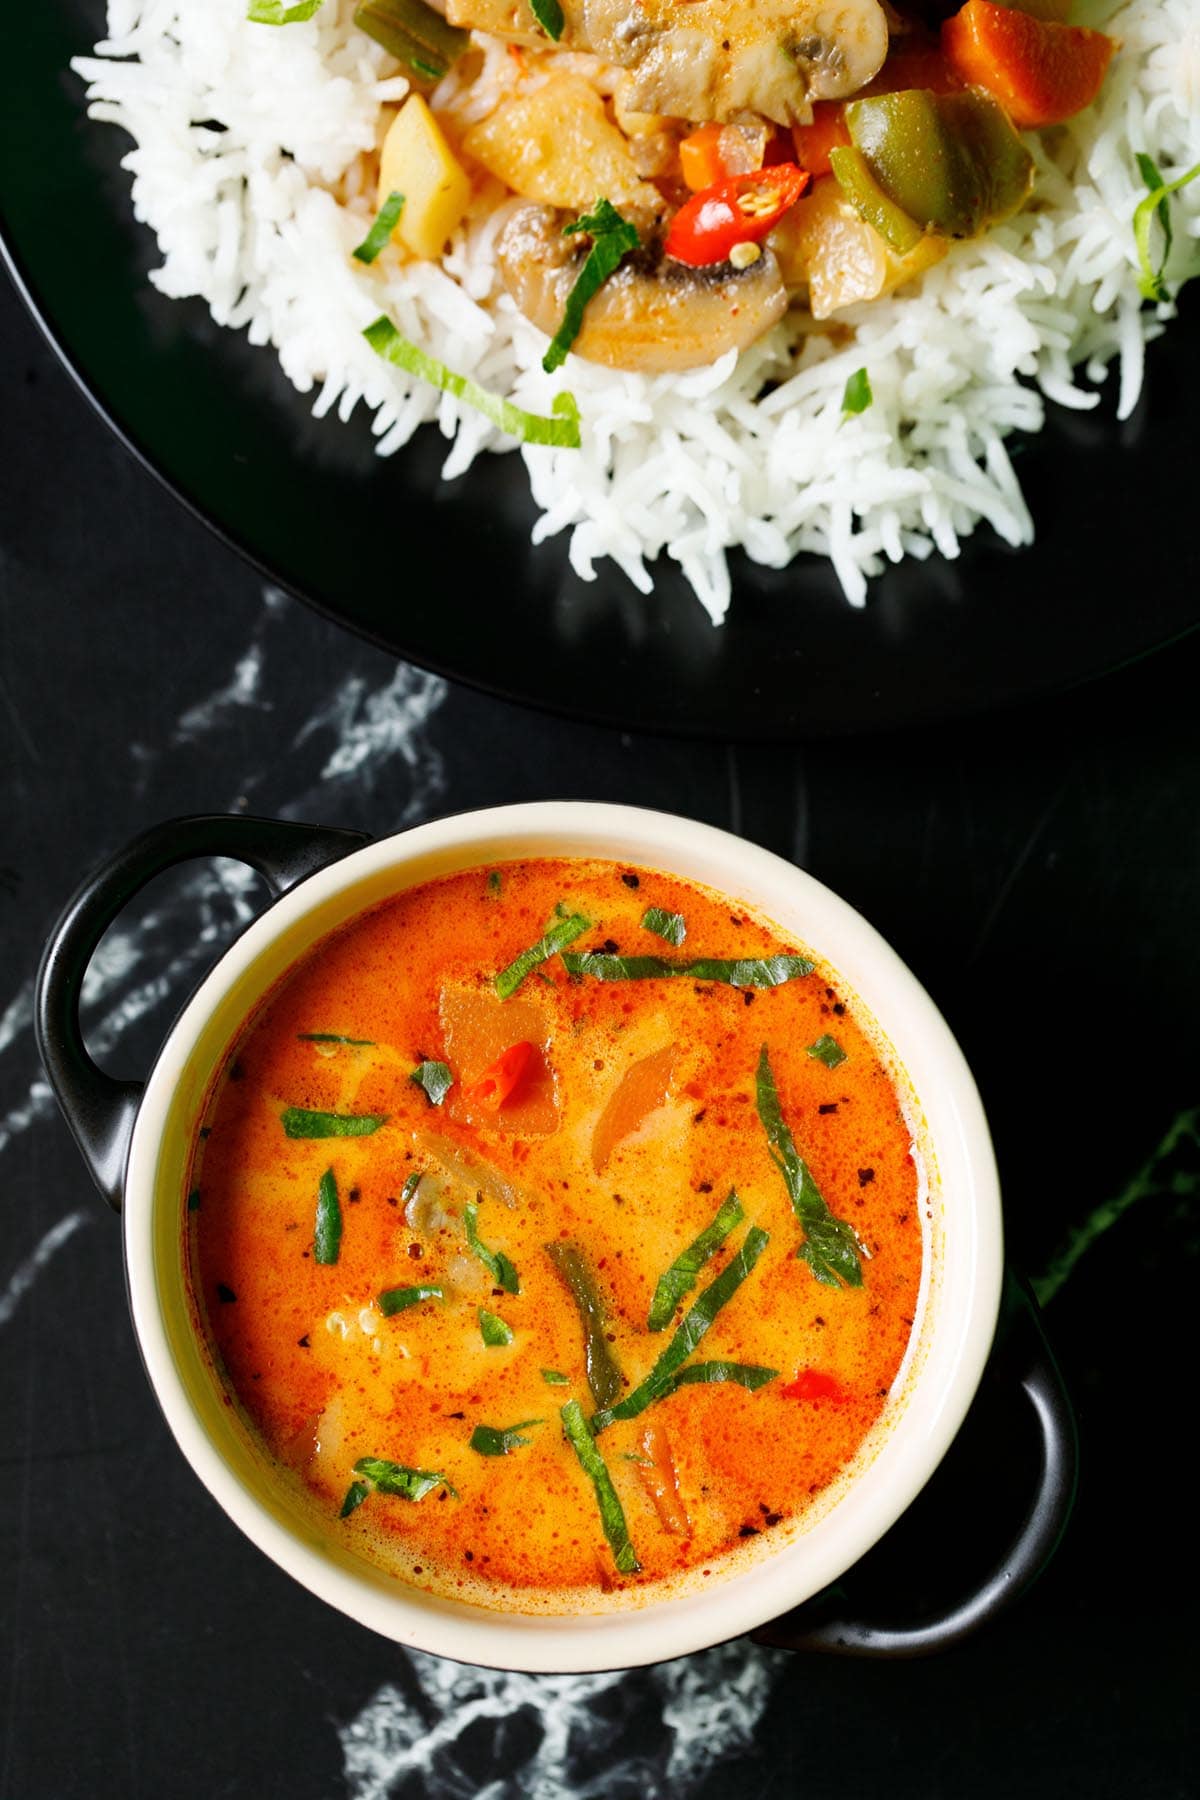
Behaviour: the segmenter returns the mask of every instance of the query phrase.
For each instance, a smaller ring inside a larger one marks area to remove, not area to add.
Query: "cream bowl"
[[[766,1626],[830,1585],[888,1530],[936,1470],[973,1402],[995,1335],[1004,1273],[999,1185],[986,1120],[970,1070],[940,1013],[898,956],[854,909],[799,868],[731,834],[684,818],[623,806],[556,801],[494,808],[437,820],[374,843],[341,831],[276,821],[214,816],[173,821],[151,830],[82,886],[52,934],[38,979],[38,1035],[48,1076],[101,1191],[122,1211],[130,1309],[146,1370],[169,1426],[189,1463],[232,1520],[280,1566],[329,1604],[397,1642],[467,1662],[527,1671],[588,1671],[657,1662]],[[908,1103],[916,1154],[927,1184],[925,1276],[909,1354],[879,1423],[833,1496],[761,1562],[681,1595],[587,1616],[526,1616],[432,1597],[400,1582],[343,1547],[334,1528],[296,1506],[223,1389],[193,1322],[185,1254],[184,1212],[191,1147],[209,1089],[250,1014],[296,962],[329,933],[403,889],[469,867],[539,856],[601,858],[675,873],[757,911],[828,964],[866,1017]],[[78,997],[86,966],[107,925],[142,884],[171,864],[209,854],[237,857],[262,872],[277,898],[228,948],[183,1007],[145,1084],[115,1082],[90,1063],[79,1032]],[[1034,1504],[1015,1542],[977,1590],[940,1619],[890,1628],[847,1619],[771,1637],[820,1647],[911,1654],[953,1641],[1009,1600],[1034,1574],[1060,1534],[1074,1485],[1071,1415],[1041,1340],[1021,1378],[1041,1425],[1042,1463]]]

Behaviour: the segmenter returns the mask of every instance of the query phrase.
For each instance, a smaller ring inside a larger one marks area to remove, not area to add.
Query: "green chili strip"
[[[457,1495],[457,1491],[441,1472],[420,1470],[383,1459],[364,1457],[353,1463],[354,1473],[366,1475],[379,1492],[412,1501],[419,1501],[435,1488],[445,1486],[451,1494]]]
[[[688,976],[694,980],[721,983],[740,988],[771,988],[811,974],[815,965],[804,957],[779,955],[765,958],[737,959],[701,959],[679,961],[653,956],[628,957],[597,952],[563,955],[564,964],[571,976],[588,977],[602,981],[641,980]]]
[[[507,999],[515,993],[529,974],[555,955],[560,953],[589,927],[591,922],[580,914],[567,914],[563,912],[550,919],[540,940],[523,951],[494,977],[495,990],[501,999]]]
[[[292,1107],[287,1107],[280,1116],[285,1133],[289,1139],[321,1139],[335,1137],[355,1137],[372,1135],[387,1121],[387,1115],[363,1115],[343,1114]]]
[[[417,1285],[397,1287],[379,1292],[376,1301],[385,1317],[391,1317],[425,1300],[434,1299],[440,1300],[444,1298],[444,1289],[438,1285]]]
[[[745,1217],[737,1192],[732,1190],[710,1224],[679,1256],[657,1283],[648,1317],[648,1329],[653,1332],[661,1331],[669,1324],[680,1301],[694,1287],[702,1268],[724,1242],[730,1233]]]
[[[679,1370],[753,1268],[769,1241],[768,1233],[755,1226],[751,1226],[737,1254],[696,1300],[645,1380],[619,1403],[598,1412],[591,1421],[592,1432],[597,1435],[615,1419],[632,1418],[672,1391]]]
[[[558,0],[530,0],[530,7],[537,22],[551,39],[556,42],[561,39],[565,24],[564,15]]]
[[[676,948],[680,946],[686,936],[686,922],[681,914],[667,912],[662,909],[653,907],[647,909],[641,921],[642,928],[651,932]]]
[[[592,242],[566,301],[563,319],[543,358],[542,367],[548,374],[563,363],[582,327],[586,306],[628,253],[640,247],[638,231],[605,198],[597,198],[594,210],[564,227],[564,235],[581,232],[591,233]],[[559,30],[548,33],[556,38],[561,34],[562,14],[556,0],[540,0],[541,4],[552,8],[558,16]],[[531,0],[536,15],[543,24],[538,0]]]
[[[425,1060],[411,1071],[409,1079],[423,1090],[431,1105],[440,1106],[454,1083],[454,1078],[450,1069],[444,1062]]]
[[[606,1315],[589,1269],[578,1247],[571,1242],[557,1241],[546,1246],[546,1252],[575,1302],[584,1332],[586,1373],[590,1389],[597,1406],[602,1408],[614,1402],[622,1389],[622,1376],[605,1333]]]
[[[544,1423],[541,1418],[522,1420],[510,1428],[499,1428],[481,1424],[475,1427],[470,1440],[470,1447],[482,1455],[494,1457],[511,1454],[515,1449],[528,1445],[532,1440],[520,1434],[528,1427]]]
[[[332,1169],[328,1169],[321,1178],[318,1189],[314,1239],[314,1259],[318,1264],[331,1265],[338,1262],[342,1232],[342,1218],[336,1181]]]
[[[849,1224],[832,1214],[804,1160],[799,1156],[790,1130],[784,1121],[766,1047],[762,1047],[757,1073],[757,1110],[769,1143],[770,1154],[783,1179],[804,1237],[795,1254],[807,1263],[814,1276],[825,1285],[862,1286],[861,1257],[866,1254]]]
[[[469,31],[449,24],[445,18],[422,0],[361,0],[354,13],[355,25],[428,82],[439,82],[465,50],[469,41]]]
[[[380,208],[374,222],[365,238],[352,252],[354,257],[365,264],[372,264],[387,245],[398,222],[405,203],[405,195],[397,190],[392,190]]]
[[[450,370],[447,365],[431,357],[401,335],[387,318],[382,315],[362,333],[374,351],[387,361],[463,401],[488,417],[498,428],[528,444],[541,444],[571,448],[580,447],[579,413],[573,395],[565,391],[556,395],[551,405],[552,417],[533,414],[478,386],[473,380]]]
[[[481,1307],[478,1311],[478,1320],[483,1342],[488,1347],[506,1347],[512,1343],[514,1335],[511,1327],[496,1315]]]
[[[323,4],[323,0],[296,0],[295,4],[285,5],[282,0],[250,0],[246,16],[248,21],[277,26],[306,21],[314,16]]]
[[[1136,208],[1133,217],[1133,231],[1141,270],[1139,290],[1143,298],[1156,302],[1167,302],[1170,296],[1165,283],[1165,272],[1173,244],[1173,231],[1170,213],[1170,196],[1200,176],[1200,163],[1172,182],[1166,184],[1152,158],[1144,153],[1137,153],[1137,164],[1149,192]],[[1151,238],[1153,223],[1157,216],[1164,236],[1162,255],[1156,269],[1151,256]]]
[[[472,1251],[490,1272],[496,1285],[509,1294],[516,1295],[520,1292],[519,1277],[514,1265],[504,1252],[491,1250],[484,1245],[477,1232],[478,1203],[473,1201],[467,1204],[464,1214],[467,1242]]]
[[[356,1481],[349,1486],[340,1511],[339,1517],[344,1519],[366,1500],[370,1491],[366,1482]]]
[[[560,1410],[565,1434],[594,1489],[605,1536],[612,1550],[617,1570],[623,1574],[639,1573],[640,1566],[630,1539],[624,1513],[606,1464],[595,1443],[579,1402],[573,1399]]]
[[[825,1034],[807,1048],[807,1054],[812,1058],[821,1062],[830,1070],[835,1069],[847,1060],[847,1054],[838,1042],[830,1034]]]

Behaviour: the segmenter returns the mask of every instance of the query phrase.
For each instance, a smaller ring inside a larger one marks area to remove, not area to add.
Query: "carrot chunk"
[[[603,1173],[617,1145],[639,1127],[645,1118],[667,1099],[678,1052],[673,1043],[637,1061],[628,1068],[610,1097],[595,1126],[591,1145],[593,1166],[597,1174]]]
[[[814,180],[830,172],[830,151],[837,146],[849,146],[850,138],[844,122],[844,109],[841,101],[818,101],[813,104],[813,117],[811,123],[791,127],[797,165],[810,173]]]
[[[724,128],[718,123],[708,123],[689,134],[679,145],[679,155],[682,177],[688,188],[694,192],[702,191],[724,179],[728,172],[722,155],[721,140]]]
[[[1041,19],[988,0],[967,0],[966,6],[942,25],[941,46],[954,67],[967,83],[984,87],[996,97],[1017,127],[1030,128],[1061,123],[1090,105],[1099,91],[1115,46],[1113,38],[1097,31]]]

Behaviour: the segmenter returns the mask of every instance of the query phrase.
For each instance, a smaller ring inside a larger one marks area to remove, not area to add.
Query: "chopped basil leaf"
[[[499,896],[502,890],[502,876],[498,870],[494,869],[489,872],[487,879],[487,891],[490,896]]]
[[[586,1263],[578,1247],[573,1243],[558,1241],[546,1246],[546,1251],[577,1306],[585,1337],[585,1363],[588,1382],[597,1406],[602,1408],[614,1402],[622,1388],[622,1377],[606,1335],[606,1315],[598,1292]]]
[[[595,1492],[603,1530],[613,1553],[616,1566],[621,1574],[639,1573],[640,1566],[630,1539],[623,1509],[607,1467],[598,1449],[578,1401],[572,1399],[560,1410],[564,1431],[585,1473],[591,1481]]]
[[[335,1137],[355,1137],[373,1135],[386,1121],[388,1115],[365,1115],[343,1114],[292,1107],[287,1107],[280,1116],[286,1136],[291,1139],[319,1139]]]
[[[340,1034],[325,1032],[306,1032],[297,1034],[299,1041],[304,1041],[320,1044],[339,1045],[359,1047],[374,1047],[374,1040],[363,1040]]]
[[[451,25],[441,14],[420,0],[361,0],[354,13],[354,23],[392,55],[429,81],[438,82],[462,54],[469,41],[469,31]]]
[[[391,1317],[427,1299],[444,1299],[444,1292],[441,1286],[419,1284],[385,1290],[378,1294],[377,1303],[385,1317]]]
[[[873,395],[866,367],[857,370],[846,380],[841,409],[844,415],[859,415],[873,404]]]
[[[651,1404],[673,1391],[678,1371],[709,1329],[717,1316],[752,1270],[769,1241],[768,1233],[755,1226],[751,1226],[736,1256],[698,1297],[644,1381],[620,1402],[597,1413],[591,1421],[592,1432],[597,1435],[614,1420],[634,1417]]]
[[[523,951],[495,976],[494,983],[495,989],[500,998],[506,999],[516,992],[528,975],[553,956],[560,953],[589,927],[591,922],[580,914],[567,914],[556,909],[556,916],[549,921],[541,939]]]
[[[512,1328],[496,1315],[480,1307],[478,1311],[479,1325],[484,1344],[489,1347],[504,1347],[512,1343],[514,1335]]]
[[[336,1181],[331,1168],[324,1173],[319,1183],[314,1238],[314,1259],[318,1264],[331,1265],[338,1262],[342,1232],[342,1219]]]
[[[544,1381],[551,1385],[569,1385],[569,1379],[566,1375],[556,1370],[542,1368],[540,1372]]]
[[[556,42],[562,37],[565,21],[559,0],[530,0],[530,7],[537,22],[551,39]]]
[[[566,301],[563,318],[542,361],[543,370],[551,373],[562,364],[581,329],[586,305],[628,253],[641,245],[638,232],[606,199],[598,198],[594,210],[564,227],[564,234],[586,232],[591,234],[592,242]],[[558,14],[559,30],[549,32],[556,39],[561,33],[562,15],[556,0],[531,0],[536,15],[544,25],[539,4]]]
[[[687,1365],[676,1374],[673,1381],[673,1387],[695,1384],[733,1383],[754,1392],[778,1376],[778,1371],[755,1365],[748,1365],[722,1360],[715,1360]]]
[[[519,1277],[514,1265],[504,1252],[490,1250],[479,1237],[477,1232],[478,1202],[467,1203],[464,1214],[466,1233],[469,1247],[489,1271],[495,1283],[510,1295],[517,1295],[520,1291]]]
[[[642,928],[653,933],[675,947],[680,947],[686,935],[686,924],[682,915],[677,913],[669,913],[661,909],[652,907],[647,909],[641,921]]]
[[[284,0],[250,0],[246,16],[248,21],[276,26],[305,21],[311,18],[320,10],[323,0],[298,0],[293,4],[284,4]]]
[[[519,1447],[527,1446],[532,1440],[520,1434],[529,1426],[542,1424],[544,1420],[536,1418],[524,1420],[510,1428],[499,1428],[481,1424],[475,1427],[470,1440],[470,1447],[485,1456],[500,1456],[509,1454]]]
[[[405,203],[405,195],[397,190],[392,190],[380,208],[375,220],[366,237],[351,253],[356,259],[366,264],[372,264],[388,243],[398,222]]]
[[[564,391],[555,396],[551,408],[553,417],[532,414],[478,386],[473,380],[450,370],[445,364],[431,357],[401,335],[387,318],[382,315],[362,333],[380,357],[462,400],[489,418],[497,427],[527,443],[572,448],[580,447],[579,414],[573,395]]]
[[[866,1254],[849,1224],[832,1214],[804,1160],[799,1156],[791,1133],[783,1117],[766,1047],[762,1047],[757,1074],[757,1110],[768,1139],[770,1154],[782,1177],[805,1237],[795,1254],[807,1263],[814,1276],[825,1285],[862,1286],[861,1257]]]
[[[344,1519],[366,1500],[370,1490],[365,1482],[355,1481],[349,1486],[340,1511],[339,1517]]]
[[[648,1329],[653,1332],[661,1331],[669,1324],[680,1301],[693,1288],[704,1265],[720,1247],[733,1229],[743,1220],[744,1212],[736,1192],[732,1190],[711,1223],[679,1256],[657,1283],[648,1317]]]
[[[741,959],[702,959],[678,961],[653,956],[627,957],[599,952],[563,955],[564,965],[572,976],[586,976],[603,981],[636,980],[682,977],[725,984],[741,988],[770,988],[811,974],[815,965],[804,957],[779,955],[763,958]]]
[[[1139,290],[1143,298],[1156,302],[1167,302],[1170,297],[1165,281],[1165,272],[1173,244],[1173,232],[1170,214],[1170,196],[1200,176],[1200,163],[1172,182],[1166,184],[1152,157],[1138,152],[1136,163],[1149,192],[1136,208],[1133,217],[1134,237],[1141,269]],[[1162,254],[1156,269],[1151,256],[1151,239],[1153,223],[1157,216],[1164,236]]]
[[[824,1034],[814,1043],[808,1046],[807,1054],[812,1058],[821,1062],[830,1070],[837,1068],[847,1060],[847,1054],[838,1042],[828,1034]]]
[[[412,1501],[419,1501],[436,1487],[445,1486],[452,1495],[458,1493],[441,1472],[420,1470],[383,1459],[364,1457],[353,1464],[355,1473],[366,1475],[379,1492]]]
[[[411,1071],[409,1079],[423,1089],[430,1103],[434,1106],[440,1106],[454,1083],[454,1078],[448,1066],[444,1062],[425,1060]]]

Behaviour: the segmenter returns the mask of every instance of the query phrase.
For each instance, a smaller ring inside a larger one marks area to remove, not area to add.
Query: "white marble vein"
[[[607,1800],[617,1792],[644,1800],[684,1800],[716,1765],[749,1752],[784,1656],[741,1640],[677,1661],[633,1672],[541,1676],[472,1668],[413,1653],[409,1659],[424,1705],[410,1701],[396,1684],[386,1684],[340,1732],[349,1800],[387,1800],[396,1793],[436,1792],[445,1800]],[[522,1762],[507,1767],[499,1732],[524,1710],[533,1721],[533,1746]],[[479,1780],[479,1722],[494,1721],[497,1735],[494,1778]],[[644,1708],[647,1692],[657,1705],[659,1725],[643,1716],[635,1733],[621,1730],[621,1714]],[[470,1739],[472,1748],[460,1759],[455,1752]]]

